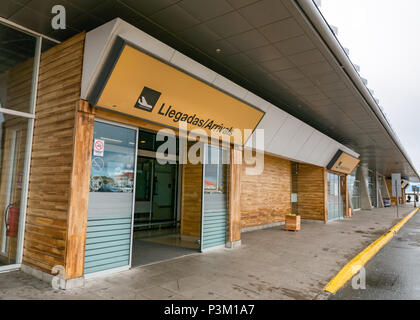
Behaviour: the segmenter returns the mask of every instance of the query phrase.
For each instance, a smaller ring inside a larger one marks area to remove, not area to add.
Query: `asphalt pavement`
[[[394,238],[365,265],[366,277],[365,288],[354,289],[351,280],[334,296],[330,296],[332,300],[420,300],[420,211],[412,219],[407,222]],[[360,288],[361,281],[356,282]]]

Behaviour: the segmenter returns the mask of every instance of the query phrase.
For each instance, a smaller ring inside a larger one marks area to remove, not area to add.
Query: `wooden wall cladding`
[[[299,164],[298,179],[298,212],[302,219],[317,220],[327,220],[327,214],[326,187],[327,183],[326,178],[326,169],[312,165],[306,164]]]
[[[73,166],[71,180],[69,206],[68,214],[67,231],[65,270],[67,279],[82,277],[84,273],[85,249],[88,213],[90,178],[93,137],[95,116],[93,107],[91,107],[87,101],[79,101],[75,121],[74,145],[73,158]]]
[[[23,263],[48,273],[56,265],[65,265],[66,247],[70,191],[73,161],[73,148],[76,107],[80,97],[84,42],[86,34],[82,33],[41,54],[34,135],[29,185],[27,215],[23,259]]]
[[[242,157],[242,151],[236,148],[231,147],[230,150],[229,180],[228,186],[229,190],[228,206],[229,210],[227,219],[228,221],[228,229],[227,231],[230,242],[235,242],[241,240],[241,193]]]
[[[200,237],[201,235],[201,224],[202,202],[202,181],[203,167],[201,163],[195,164],[188,163],[183,165],[182,182],[181,218],[181,235],[187,236]],[[188,142],[188,148],[193,144]]]
[[[246,164],[242,165],[241,184],[241,228],[245,228],[250,227],[285,221],[285,215],[291,213],[291,161],[268,155],[264,155],[264,172],[260,175],[246,175]]]
[[[386,183],[389,191],[389,193],[391,197],[391,205],[396,206],[397,202],[397,198],[392,196],[392,180],[390,179],[386,179]],[[401,193],[403,197],[404,200],[400,199],[400,205],[401,203],[401,202],[405,203],[405,190],[402,189]]]

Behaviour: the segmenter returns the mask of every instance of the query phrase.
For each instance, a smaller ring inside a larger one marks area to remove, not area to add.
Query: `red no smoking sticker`
[[[102,157],[104,153],[104,144],[105,144],[104,140],[96,139],[94,141],[94,156],[98,156]]]

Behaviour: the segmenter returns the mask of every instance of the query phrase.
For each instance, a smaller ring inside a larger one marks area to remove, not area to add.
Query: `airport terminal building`
[[[284,225],[287,215],[298,215],[303,220],[318,220],[327,223],[339,219],[349,219],[359,211],[397,204],[397,197],[392,197],[391,174],[402,173],[402,195],[409,182],[418,180],[419,176],[380,107],[314,2],[309,0],[155,1],[151,2],[113,1],[83,2],[67,1],[68,29],[51,30],[51,17],[43,15],[41,1],[33,0],[24,5],[9,0],[12,10],[0,9],[0,104],[1,137],[0,168],[0,272],[19,269],[46,280],[59,270],[68,287],[80,285],[84,279],[208,250],[241,247],[241,233]],[[28,17],[32,12],[40,22],[34,25]]]

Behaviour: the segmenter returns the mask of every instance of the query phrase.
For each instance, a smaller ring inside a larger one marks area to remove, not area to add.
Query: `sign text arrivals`
[[[226,127],[222,124],[220,125],[215,123],[214,120],[209,119],[205,120],[197,117],[196,114],[192,115],[187,114],[182,112],[178,112],[171,106],[165,108],[165,103],[163,103],[158,112],[158,114],[172,119],[175,122],[179,122],[179,121],[188,123],[201,128],[217,131],[217,132],[231,136],[233,135],[233,129],[231,126],[230,128]]]

